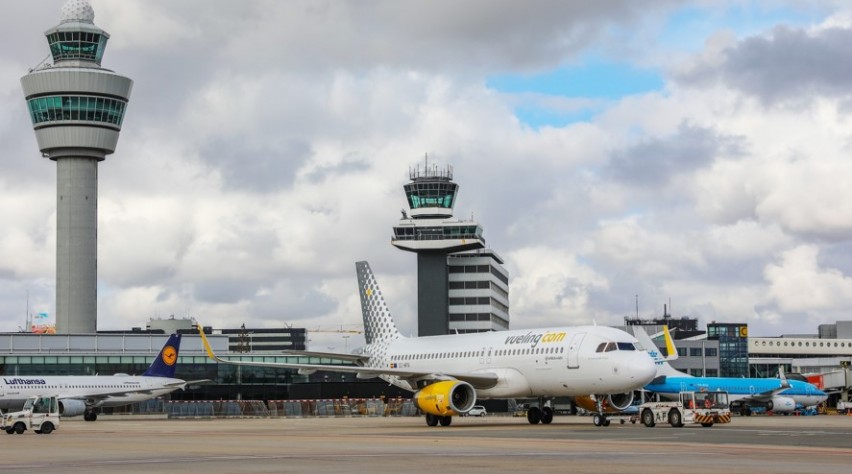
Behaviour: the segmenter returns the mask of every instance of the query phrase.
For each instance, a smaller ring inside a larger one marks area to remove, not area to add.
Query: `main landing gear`
[[[553,409],[545,404],[543,399],[539,399],[539,405],[541,408],[534,406],[530,407],[527,411],[527,419],[530,424],[536,424],[540,423],[545,424],[552,424],[554,413]]]
[[[426,414],[425,417],[427,425],[431,427],[437,426],[439,424],[442,426],[450,426],[452,422],[452,416],[439,416],[430,414]]]
[[[91,422],[96,421],[97,417],[97,413],[93,410],[89,410],[84,413],[84,419],[85,421],[89,421]]]

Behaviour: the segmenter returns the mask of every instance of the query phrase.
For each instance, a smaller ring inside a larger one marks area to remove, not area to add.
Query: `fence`
[[[171,418],[277,417],[295,418],[300,417],[374,417],[417,416],[419,412],[410,399],[347,399],[303,400],[271,400],[267,402],[254,400],[196,401],[175,401],[151,400],[113,409],[112,414],[161,414]]]

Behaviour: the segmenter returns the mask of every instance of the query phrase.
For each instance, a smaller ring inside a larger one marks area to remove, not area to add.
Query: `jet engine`
[[[574,401],[577,406],[591,412],[598,412],[597,400],[601,400],[601,406],[603,413],[618,413],[626,409],[631,406],[634,398],[633,391],[627,393],[604,395],[587,395],[574,397]]]
[[[433,383],[416,392],[413,397],[416,406],[425,413],[437,416],[450,416],[465,413],[473,407],[476,401],[476,393],[474,389],[469,383],[457,380],[450,380]]]
[[[779,396],[774,396],[769,402],[768,400],[766,407],[767,411],[773,411],[781,413],[789,413],[794,411],[796,407],[796,403],[793,399],[789,397]]]
[[[85,402],[80,400],[68,399],[63,400],[59,400],[59,412],[60,416],[65,417],[69,417],[78,416],[84,414],[86,407]]]

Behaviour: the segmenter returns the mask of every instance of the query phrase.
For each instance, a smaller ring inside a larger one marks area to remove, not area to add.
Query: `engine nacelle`
[[[766,407],[768,411],[772,411],[780,413],[789,413],[795,411],[796,407],[796,403],[793,399],[789,397],[779,396],[775,396],[768,402]]]
[[[618,410],[622,411],[628,408],[632,405],[634,398],[634,394],[632,390],[630,392],[618,394],[610,394],[607,398],[607,402],[613,407]]]
[[[591,412],[598,412],[597,400],[601,400],[602,413],[619,413],[631,406],[634,398],[633,391],[622,394],[598,395],[592,395],[578,396],[574,397],[574,401],[577,406]]]
[[[84,402],[80,400],[68,399],[63,400],[59,400],[59,412],[60,416],[65,417],[69,417],[78,416],[84,414],[86,410],[86,406]]]
[[[432,383],[414,394],[413,399],[416,406],[425,413],[438,416],[450,416],[468,412],[476,404],[476,393],[474,389],[469,383],[455,380]]]

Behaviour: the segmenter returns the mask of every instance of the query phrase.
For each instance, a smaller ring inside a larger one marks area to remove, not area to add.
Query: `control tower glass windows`
[[[457,184],[450,182],[415,182],[404,185],[404,188],[411,210],[432,207],[447,209],[451,209],[454,204],[454,200],[457,190]]]
[[[47,122],[62,121],[84,121],[105,123],[121,127],[127,103],[120,100],[108,98],[85,96],[51,96],[29,99],[28,105],[32,120],[34,125]]]
[[[69,31],[59,31],[46,35],[54,61],[71,60],[84,60],[93,61],[100,65],[108,37],[97,33],[81,31],[67,32]]]
[[[394,240],[414,240],[419,241],[426,240],[475,239],[482,240],[482,228],[475,225],[465,225],[467,226],[417,227],[404,226],[394,227]]]

